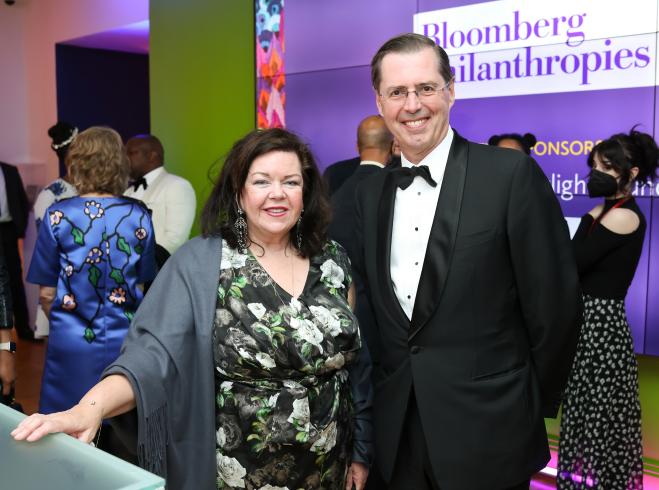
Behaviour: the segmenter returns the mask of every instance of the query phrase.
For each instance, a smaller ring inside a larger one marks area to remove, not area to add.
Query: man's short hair
[[[430,48],[436,53],[440,75],[446,83],[453,78],[448,56],[444,50],[428,37],[419,34],[411,33],[407,33],[392,38],[385,42],[376,53],[372,59],[371,64],[371,78],[374,89],[378,92],[381,79],[381,75],[380,71],[383,58],[388,54],[393,53],[414,53],[422,50],[426,48]]]
[[[159,164],[164,164],[164,148],[160,140],[156,136],[149,134],[139,134],[131,137],[129,141],[133,141],[138,144],[146,151],[151,152],[155,152],[157,156]]]

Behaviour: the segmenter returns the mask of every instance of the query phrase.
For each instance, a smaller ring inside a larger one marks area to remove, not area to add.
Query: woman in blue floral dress
[[[50,320],[51,329],[41,387],[39,412],[50,413],[65,410],[80,399],[99,379],[104,368],[116,359],[132,317],[143,296],[138,285],[152,279],[155,274],[153,229],[148,211],[141,202],[120,196],[128,178],[128,165],[121,140],[117,133],[107,128],[90,128],[79,135],[70,148],[67,158],[72,180],[81,196],[61,200],[50,206],[41,225],[28,275],[28,281],[40,285],[40,301]]]

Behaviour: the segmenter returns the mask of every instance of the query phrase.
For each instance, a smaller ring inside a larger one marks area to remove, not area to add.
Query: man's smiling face
[[[419,85],[428,84],[443,88],[448,82],[440,75],[437,56],[431,48],[425,48],[415,52],[396,52],[385,55],[381,63],[379,93],[376,93],[376,102],[388,128],[400,145],[403,155],[413,163],[418,163],[436,147],[447,134],[449,123],[449,113],[454,101],[454,82],[449,83],[447,87],[431,96],[417,95],[414,91]],[[386,95],[397,88],[402,88],[409,91],[407,98],[400,100],[389,99]]]

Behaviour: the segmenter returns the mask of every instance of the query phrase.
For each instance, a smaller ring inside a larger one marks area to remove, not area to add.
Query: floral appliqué
[[[93,264],[99,263],[101,260],[103,253],[98,247],[95,247],[90,250],[86,259],[85,260],[86,263]]]
[[[137,229],[136,228],[135,235],[137,239],[142,240],[146,238],[147,236],[147,230],[141,227]]]
[[[76,301],[75,300],[75,296],[72,294],[65,294],[62,300],[62,307],[64,310],[71,311],[75,309],[77,305]]]
[[[122,288],[114,288],[108,298],[112,303],[119,305],[123,304],[126,300],[126,291]]]
[[[84,213],[89,216],[92,220],[100,217],[104,214],[104,210],[101,205],[101,204],[97,202],[93,200],[91,201],[85,201],[85,208]]]
[[[49,217],[51,226],[54,226],[60,224],[61,220],[62,219],[64,215],[61,211],[57,210],[49,212]]]

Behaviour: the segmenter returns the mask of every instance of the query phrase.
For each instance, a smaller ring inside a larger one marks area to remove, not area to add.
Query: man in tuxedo
[[[374,174],[382,172],[390,161],[393,138],[380,115],[366,117],[359,123],[357,134],[357,144],[360,156],[360,164],[355,171],[332,196],[332,219],[328,231],[329,236],[344,246],[349,253],[355,248],[354,242],[355,216],[354,211],[357,187],[363,181]],[[373,315],[360,278],[356,272],[353,277],[357,293],[357,308],[356,312],[360,325],[361,331],[367,342],[374,349],[370,352],[373,363],[378,363],[378,356],[375,349],[376,343],[370,339],[373,334]]]
[[[530,477],[550,460],[543,416],[555,417],[576,347],[581,307],[576,268],[571,250],[567,226],[550,185],[537,163],[522,153],[467,142],[450,127],[449,115],[455,99],[453,78],[446,53],[423,35],[407,34],[388,40],[372,58],[372,79],[378,110],[402,149],[402,167],[374,175],[357,188],[355,266],[365,283],[375,316],[381,365],[374,367],[374,416],[376,461],[390,489],[495,490],[528,488]]]
[[[13,303],[14,326],[19,337],[23,339],[34,340],[33,332],[29,325],[29,319],[21,263],[21,255],[19,251],[19,239],[24,239],[30,207],[27,196],[18,170],[15,166],[0,162],[0,239],[4,248],[5,260],[9,275],[10,291]]]
[[[194,190],[190,183],[185,179],[166,171],[164,167],[164,149],[159,139],[152,135],[138,135],[128,140],[126,147],[130,161],[132,182],[124,195],[143,201],[152,212],[152,217],[156,243],[172,255],[188,239],[194,219],[196,208],[196,198]]]

